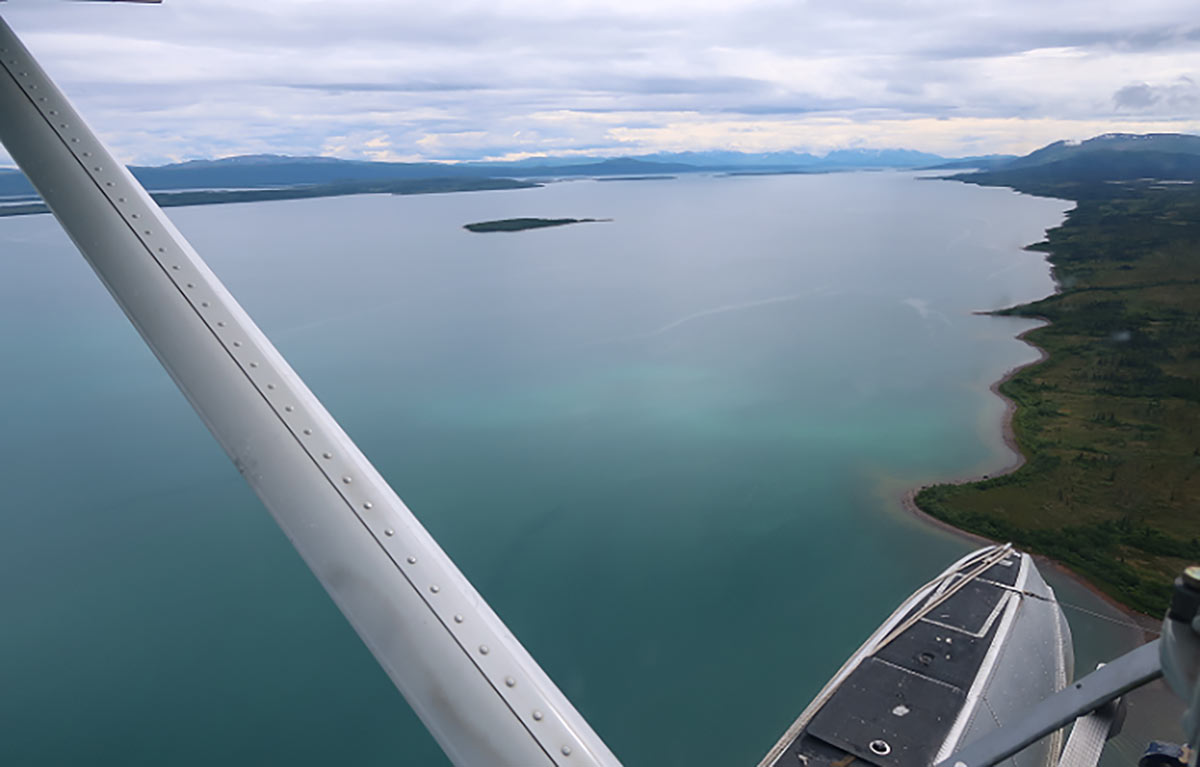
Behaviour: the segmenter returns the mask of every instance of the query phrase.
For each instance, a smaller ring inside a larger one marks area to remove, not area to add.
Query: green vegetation
[[[1000,313],[1048,319],[1051,324],[1028,333],[1026,338],[1049,352],[1049,360],[1022,370],[1000,388],[1019,405],[1012,426],[1027,463],[1012,474],[967,484],[932,486],[915,497],[921,509],[960,528],[1051,556],[1078,572],[1115,599],[1146,614],[1161,615],[1167,605],[1171,582],[1185,564],[1200,561],[1200,191],[1190,185],[1140,181],[1067,181],[1010,170],[1003,179],[963,178],[984,183],[1003,183],[1027,192],[1077,200],[1077,208],[1034,249],[1047,251],[1062,293]]]
[[[531,229],[551,227],[580,223],[596,222],[609,219],[595,219],[591,218],[581,219],[567,218],[555,219],[533,218],[514,218],[465,224],[463,228],[476,233],[493,232],[511,232]]]
[[[541,184],[502,178],[429,178],[415,179],[348,181],[276,188],[226,190],[196,190],[150,193],[160,207],[169,207],[274,200],[282,200],[366,194],[388,194],[405,195],[539,187]],[[0,217],[34,214],[49,212],[44,203],[35,202],[0,206]]]

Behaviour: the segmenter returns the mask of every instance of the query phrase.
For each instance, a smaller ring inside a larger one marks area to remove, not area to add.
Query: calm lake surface
[[[572,181],[529,190],[404,197],[368,196],[171,209],[168,213],[453,558],[626,765],[754,765],[833,672],[906,595],[971,547],[904,514],[898,493],[930,480],[998,470],[1012,459],[1000,440],[1001,403],[987,385],[1037,353],[1012,337],[1032,324],[971,314],[1041,297],[1054,289],[1041,255],[1020,250],[1059,222],[1071,204],[893,172],[621,182]],[[0,758],[3,764],[174,765],[253,764],[444,765],[446,761],[55,223],[38,216],[0,220],[0,470],[6,492],[0,515]],[[1130,644],[1130,631],[1072,612],[1081,671]],[[611,222],[514,233],[471,234],[463,223],[516,216],[613,218]],[[1072,601],[1113,614],[1084,590],[1074,589]]]

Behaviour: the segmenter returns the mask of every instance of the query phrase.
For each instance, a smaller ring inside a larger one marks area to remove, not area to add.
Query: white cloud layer
[[[1193,0],[1146,0],[1136,3],[929,0],[901,3],[888,0],[654,0],[513,0],[433,3],[386,0],[168,0],[161,6],[11,0],[0,10],[97,130],[129,162],[148,163],[245,153],[328,154],[349,158],[450,160],[547,154],[635,154],[666,150],[824,151],[847,147],[904,147],[950,155],[1027,151],[1059,138],[1079,139],[1110,131],[1200,131],[1200,21]]]

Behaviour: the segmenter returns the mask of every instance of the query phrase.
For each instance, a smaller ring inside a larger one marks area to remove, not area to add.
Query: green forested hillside
[[[1004,539],[1058,559],[1125,604],[1156,616],[1165,610],[1172,580],[1185,564],[1200,561],[1200,192],[1191,186],[1154,183],[1046,183],[1036,174],[1007,180],[1021,190],[1078,200],[1078,207],[1035,248],[1047,251],[1063,292],[1044,300],[1010,309],[1009,314],[1044,317],[1052,323],[1026,336],[1049,353],[1049,360],[1019,372],[1001,390],[1018,403],[1013,429],[1028,463],[1013,474],[975,483],[926,487],[916,496],[920,508],[954,525],[996,539]]]

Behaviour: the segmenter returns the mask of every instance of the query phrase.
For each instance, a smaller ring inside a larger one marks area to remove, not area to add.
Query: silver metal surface
[[[0,18],[0,140],[28,176],[110,292],[393,681],[453,761],[459,765],[618,765],[612,754],[467,581],[127,170],[109,153]]]
[[[777,765],[787,749],[858,666],[918,620],[940,625],[928,613],[994,565],[1013,561],[1019,569],[1015,588],[1011,586],[974,637],[983,637],[997,621],[997,634],[957,717],[939,750],[939,756],[951,753],[959,742],[971,740],[999,726],[998,721],[1016,721],[1031,702],[1043,699],[1066,685],[1073,661],[1069,629],[1051,589],[1044,583],[1031,557],[1024,553],[1014,558],[1011,544],[989,546],[962,557],[906,600],[845,663],[760,762],[759,767]],[[1051,741],[1023,754],[1017,767],[1037,767],[1053,763],[1062,741]],[[881,740],[867,745],[876,754],[882,755],[875,743],[891,752],[891,745]],[[891,712],[900,718],[911,712],[906,705],[898,705]]]
[[[975,680],[967,692],[967,701],[933,761],[940,761],[960,747],[1019,722],[1031,705],[1048,698],[1064,688],[1073,674],[1073,649],[1068,625],[1052,591],[1041,576],[1031,556],[1022,553],[1017,578],[1006,599],[1002,600],[996,639],[991,645]],[[1045,767],[1056,763],[1062,744],[1062,732],[1055,727],[1050,737],[1012,755],[1012,767]]]
[[[1122,656],[1052,696],[1029,708],[1023,718],[972,742],[938,763],[935,767],[989,767],[1015,754],[1041,738],[1131,690],[1163,675],[1159,657],[1159,640],[1155,640]]]
[[[1163,633],[1160,642],[1160,660],[1164,678],[1173,691],[1183,700],[1186,706],[1181,722],[1190,750],[1189,767],[1196,767],[1200,748],[1200,615],[1195,615],[1190,622],[1168,618],[1163,621]]]
[[[784,752],[838,688],[863,661],[877,650],[883,641],[892,636],[915,606],[922,603],[947,581],[951,574],[999,553],[1002,547],[992,546],[966,555],[950,565],[936,578],[922,586],[897,608],[838,670],[761,760],[757,767],[770,767],[776,763]]]

